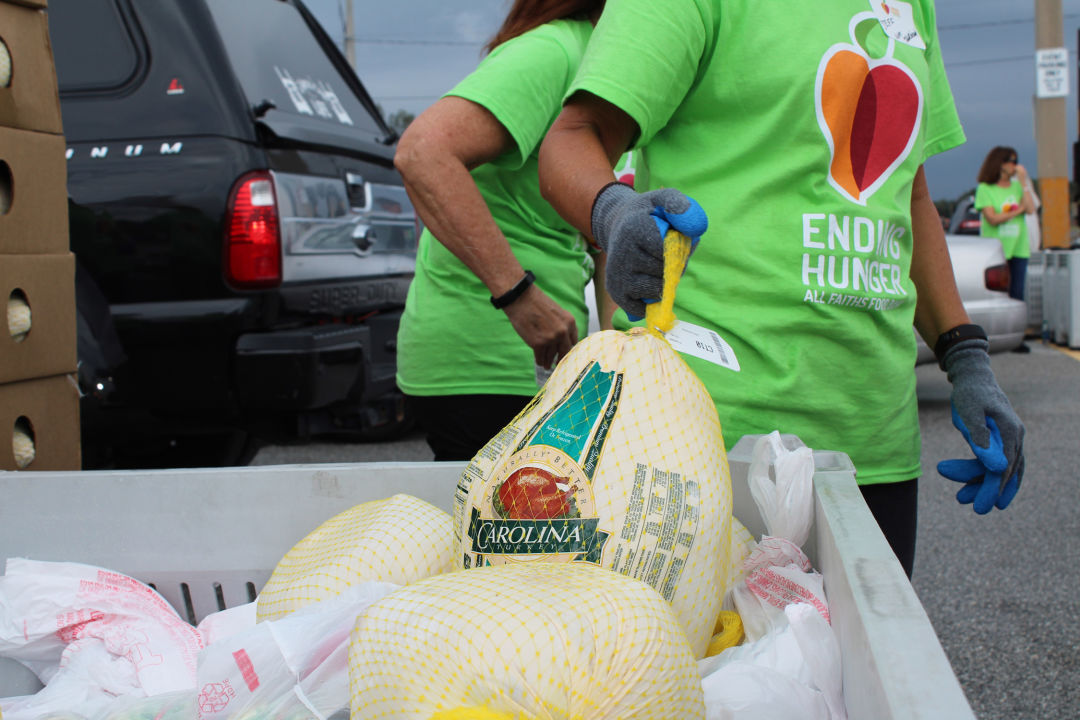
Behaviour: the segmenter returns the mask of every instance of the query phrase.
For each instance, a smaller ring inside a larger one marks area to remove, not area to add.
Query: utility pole
[[[344,0],[344,40],[347,59],[351,68],[356,69],[354,20],[353,7],[353,0]]]
[[[1037,148],[1037,174],[1042,204],[1043,248],[1068,248],[1070,244],[1070,227],[1067,136],[1066,129],[1066,99],[1069,91],[1067,53],[1064,46],[1062,0],[1035,0],[1035,9],[1037,90],[1035,104],[1035,124]]]

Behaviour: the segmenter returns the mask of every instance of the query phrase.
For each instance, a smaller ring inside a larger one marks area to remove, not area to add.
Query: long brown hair
[[[978,183],[992,184],[997,183],[1001,176],[1001,170],[1002,166],[1007,159],[1013,157],[1018,157],[1016,150],[1014,148],[1006,146],[996,146],[989,152],[984,160],[977,177]]]
[[[503,43],[551,21],[573,17],[587,18],[590,13],[603,8],[604,0],[514,0],[513,5],[499,30],[484,48],[489,52]]]

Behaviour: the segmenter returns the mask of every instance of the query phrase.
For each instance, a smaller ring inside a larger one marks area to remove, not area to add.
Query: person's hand
[[[1015,164],[1015,177],[1021,184],[1025,184],[1028,179],[1028,173],[1025,167],[1020,164]]]
[[[938,472],[948,479],[965,484],[956,495],[958,502],[972,505],[977,514],[986,514],[995,507],[1002,510],[1006,508],[1018,491],[1024,472],[1023,444],[1025,428],[997,383],[990,366],[989,343],[981,339],[971,339],[958,343],[945,353],[942,363],[953,386],[951,398],[953,424],[961,433],[975,454],[975,459],[942,461],[937,465]]]
[[[515,330],[528,346],[533,349],[536,365],[549,370],[559,358],[564,357],[578,340],[578,330],[573,315],[562,308],[537,286],[533,284],[515,301],[503,309]]]
[[[645,316],[645,303],[659,299],[663,285],[664,236],[670,227],[690,237],[693,248],[707,228],[707,217],[698,203],[677,190],[665,188],[640,194],[623,183],[612,183],[599,192],[593,204],[591,219],[593,238],[608,255],[605,277],[607,290],[617,304],[624,309],[633,321]]]

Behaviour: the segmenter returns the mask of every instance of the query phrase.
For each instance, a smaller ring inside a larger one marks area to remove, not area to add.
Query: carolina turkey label
[[[665,340],[639,330],[626,333],[611,331],[594,334],[578,344],[558,365],[548,382],[521,413],[483,447],[467,466],[457,486],[454,514],[459,569],[541,562],[589,562],[645,582],[671,603],[684,623],[696,653],[704,654],[726,586],[731,525],[730,477],[715,405],[695,375]]]
[[[515,449],[500,469],[486,480],[475,478],[484,484],[479,507],[472,507],[468,532],[472,557],[464,557],[465,566],[494,565],[511,560],[583,560],[599,564],[609,533],[599,529],[591,483],[597,463],[617,408],[622,386],[622,375],[602,371],[598,363],[592,363],[582,371],[562,400],[541,417],[520,439],[515,436]],[[480,469],[474,462],[466,471]]]

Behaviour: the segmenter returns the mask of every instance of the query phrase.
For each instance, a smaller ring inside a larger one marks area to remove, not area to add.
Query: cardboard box
[[[61,254],[69,251],[68,204],[66,182],[66,144],[63,136],[0,127],[0,254]]]
[[[47,15],[43,9],[36,9],[0,2],[0,35],[10,59],[10,81],[6,87],[0,87],[0,125],[28,130],[58,134],[63,133],[55,65],[48,32]]]
[[[6,310],[13,294],[30,306],[29,329],[19,340],[11,331],[23,326],[6,313],[4,323],[0,324],[0,383],[64,374],[77,370],[77,325],[74,282],[75,260],[73,253],[55,255],[0,255],[0,297]],[[21,321],[25,314],[15,316]]]
[[[0,385],[0,470],[18,470],[13,447],[16,424],[30,429],[34,459],[24,470],[81,470],[81,454],[79,408],[79,394],[73,376],[62,375],[51,377]]]

